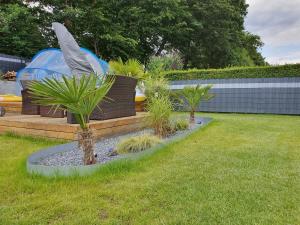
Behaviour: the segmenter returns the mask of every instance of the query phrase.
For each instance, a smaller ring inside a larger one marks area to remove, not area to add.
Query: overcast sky
[[[274,64],[296,63],[300,63],[300,0],[246,0],[249,5],[247,18],[245,24],[246,30],[251,32],[260,36],[265,44],[262,50],[263,55],[269,63]]]

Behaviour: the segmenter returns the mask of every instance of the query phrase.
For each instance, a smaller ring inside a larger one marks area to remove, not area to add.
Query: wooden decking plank
[[[103,121],[102,122],[98,121],[94,122],[94,120],[90,125],[90,127],[96,129],[102,129],[109,128],[117,126],[125,125],[133,123],[141,123],[145,119],[145,115],[136,115],[138,116],[127,117],[115,119]]]
[[[25,128],[29,129],[42,130],[54,131],[69,132],[69,133],[76,132],[79,128],[79,126],[64,125],[56,124],[50,124],[33,122],[15,121],[5,120],[7,121],[0,120],[0,125],[3,126],[21,128]]]
[[[101,138],[102,137],[106,137],[112,135],[116,135],[122,133],[126,133],[137,130],[142,129],[144,126],[140,124],[129,124],[131,125],[124,126],[120,126],[112,128],[100,129],[95,131],[95,135],[97,139]]]
[[[74,133],[59,132],[42,130],[29,129],[17,127],[10,127],[0,126],[0,133],[8,132],[12,132],[20,135],[33,136],[50,138],[61,139],[70,140],[74,140]]]
[[[51,118],[41,117],[37,115],[12,115],[10,114],[4,117],[0,117],[0,133],[10,131],[22,135],[28,135],[42,137],[61,139],[69,140],[73,140],[77,138],[77,133],[80,128],[78,124],[66,124],[66,118]],[[115,135],[119,133],[124,133],[140,129],[145,127],[144,118],[145,120],[146,114],[144,113],[138,113],[137,116],[118,118],[109,120],[101,121],[91,121],[91,128],[95,130],[95,134],[97,138],[104,137],[111,135]]]

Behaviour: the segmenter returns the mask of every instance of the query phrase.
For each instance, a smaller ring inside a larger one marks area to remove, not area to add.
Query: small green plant
[[[179,95],[187,105],[190,112],[190,123],[195,123],[195,112],[196,110],[199,106],[201,101],[204,100],[208,100],[214,97],[214,95],[210,94],[209,91],[212,87],[212,85],[209,85],[202,87],[199,85],[192,87],[185,87],[181,90],[179,91]]]
[[[128,138],[121,141],[117,146],[116,151],[118,154],[131,153],[140,152],[150,148],[161,142],[159,138],[155,136],[147,134],[143,134],[143,135]]]
[[[129,60],[125,62],[124,63],[120,57],[118,60],[114,61],[110,61],[109,64],[110,69],[110,73],[114,75],[121,75],[133,77],[139,79],[143,77],[144,73],[143,66],[138,60],[134,59],[129,59]]]
[[[189,124],[188,120],[184,119],[176,119],[172,124],[172,128],[176,133],[176,131],[180,131],[187,130],[189,128]]]
[[[147,120],[148,124],[154,129],[155,136],[156,135],[163,138],[164,137],[168,136],[169,135],[171,131],[170,118],[173,108],[172,104],[168,96],[161,96],[158,98],[153,98],[148,102],[147,107],[146,107],[149,113]]]

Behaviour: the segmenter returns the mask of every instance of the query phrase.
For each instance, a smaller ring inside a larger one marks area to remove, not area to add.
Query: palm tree
[[[36,103],[41,105],[52,106],[56,109],[62,107],[68,110],[69,112],[74,114],[77,121],[80,125],[81,130],[78,134],[78,139],[79,147],[84,151],[84,165],[94,164],[96,162],[94,154],[94,140],[93,133],[89,126],[88,119],[91,114],[101,100],[103,100],[105,96],[110,89],[114,81],[113,77],[108,79],[100,78],[92,73],[90,76],[84,75],[77,79],[74,75],[70,78],[63,76],[62,80],[46,78],[40,82],[34,81],[31,84],[29,88],[31,93],[34,97]]]
[[[214,95],[209,93],[209,91],[212,87],[212,85],[209,85],[202,87],[199,85],[192,87],[185,87],[180,91],[179,92],[179,96],[187,103],[189,111],[190,111],[190,123],[195,123],[195,112],[196,110],[199,106],[201,101],[204,100],[208,100],[214,97]]]

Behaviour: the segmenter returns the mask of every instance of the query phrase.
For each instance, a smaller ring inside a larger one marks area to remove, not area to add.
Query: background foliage
[[[206,79],[219,79],[242,78],[271,78],[278,77],[276,78],[285,77],[300,77],[300,64],[294,64],[292,65],[272,66],[250,67],[236,67],[221,69],[199,69],[181,70],[177,70],[164,72],[165,77],[170,80],[183,80]]]
[[[82,1],[73,0],[63,1],[56,0],[24,1],[7,1],[1,1],[0,12],[0,52],[25,57],[31,57],[40,49],[47,47],[57,47],[57,41],[51,29],[51,23],[55,21],[63,23],[72,33],[81,46],[92,50],[106,60],[121,58],[125,60],[132,58],[136,58],[146,65],[152,55],[159,56],[173,52],[177,52],[181,56],[184,68],[217,68],[229,66],[242,66],[265,65],[264,59],[258,51],[262,44],[260,38],[245,31],[244,26],[244,19],[247,13],[247,5],[244,0],[209,0],[205,1],[193,0],[147,0],[125,1],[90,0]]]

